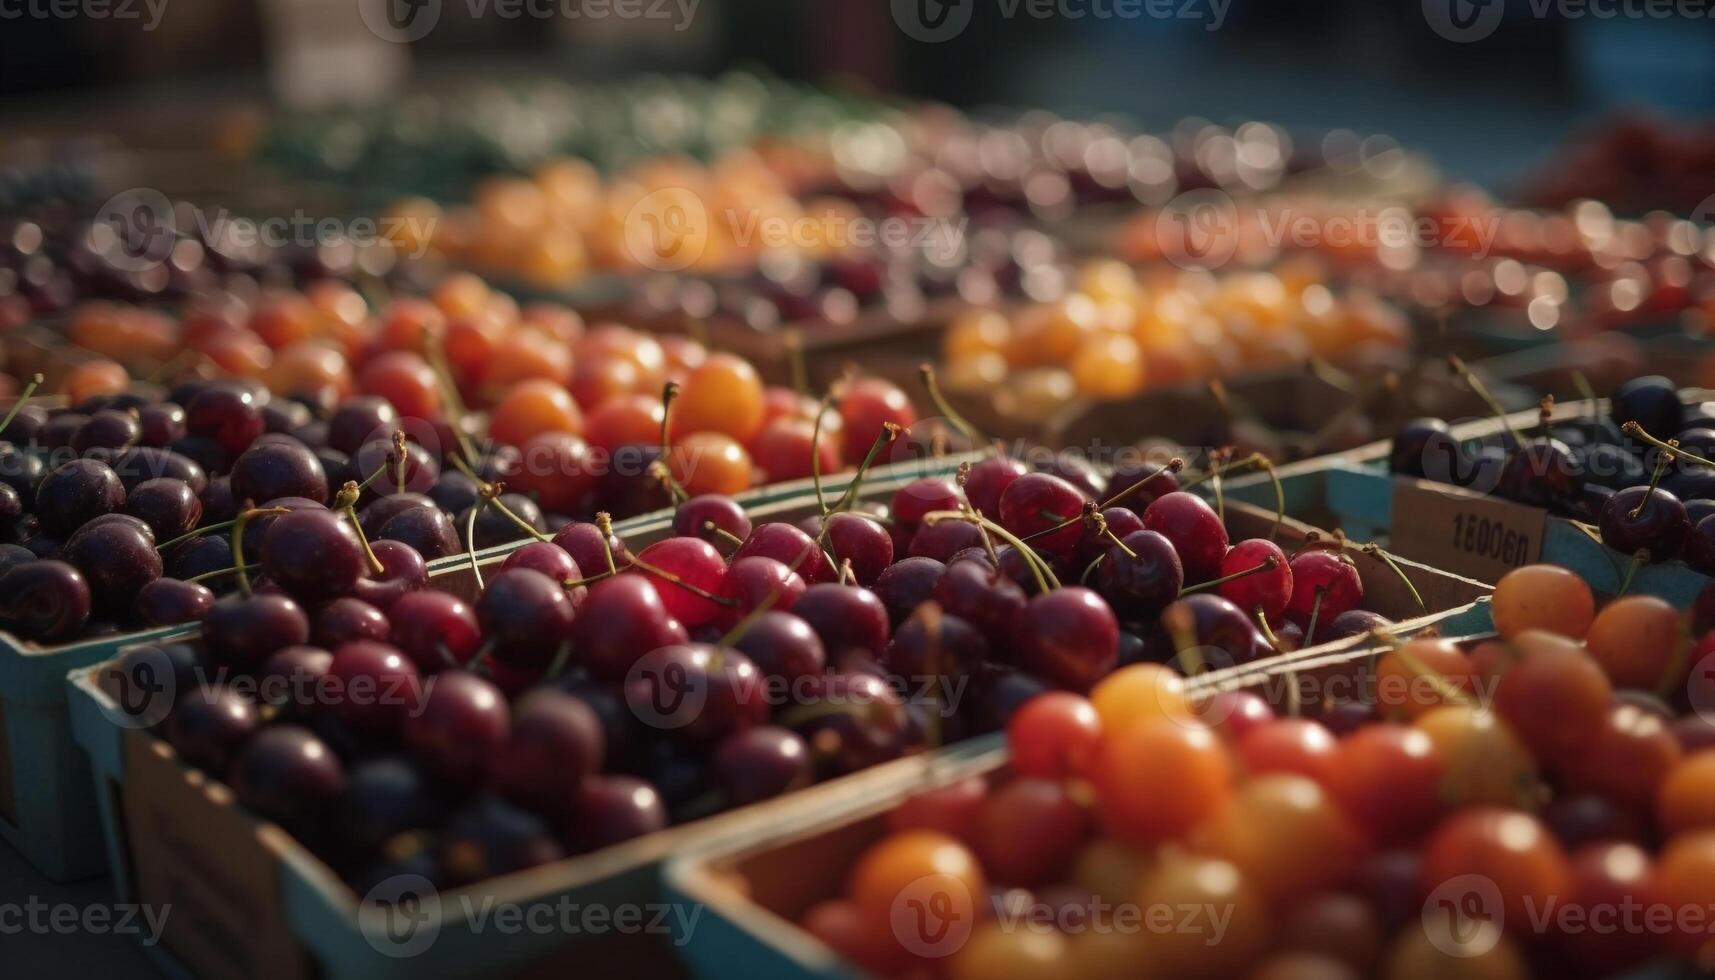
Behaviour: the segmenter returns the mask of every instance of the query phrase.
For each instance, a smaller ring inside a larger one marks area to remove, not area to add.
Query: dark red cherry
[[[1111,547],[1115,539],[1122,540],[1131,533],[1144,529],[1141,517],[1134,511],[1121,507],[1111,507],[1103,511],[1103,520],[1106,524],[1107,534],[1096,533],[1096,528],[1087,524],[1080,538],[1079,544],[1071,559],[1070,566],[1081,576],[1086,568]]]
[[[474,610],[459,598],[441,591],[421,590],[402,594],[387,612],[390,629],[387,638],[426,674],[465,665],[475,656],[482,642],[482,632]]]
[[[821,582],[809,587],[793,606],[792,613],[808,623],[821,640],[828,658],[837,660],[849,653],[861,651],[878,656],[886,647],[890,631],[887,609],[874,593],[860,587]]]
[[[614,568],[623,568],[629,563],[631,556],[624,543],[616,536],[608,536],[605,542],[598,526],[592,523],[571,523],[560,529],[554,536],[553,543],[567,552],[587,577],[605,573]]]
[[[1660,487],[1637,486],[1621,490],[1611,496],[1601,510],[1599,523],[1603,544],[1629,555],[1647,548],[1653,561],[1667,561],[1677,556],[1691,534],[1692,529],[1684,506],[1676,495]]]
[[[946,569],[942,562],[925,557],[907,557],[888,567],[876,580],[874,591],[888,612],[890,623],[896,627],[901,623],[924,601],[930,597]]]
[[[544,820],[537,815],[495,796],[482,795],[448,817],[439,836],[440,862],[451,884],[468,884],[558,861],[564,857],[565,852]]]
[[[225,685],[203,686],[181,694],[167,720],[166,729],[167,740],[188,763],[211,773],[223,775],[242,746],[261,726],[254,703],[248,697]]]
[[[1198,666],[1189,662],[1193,656],[1201,660],[1201,670],[1211,670],[1251,661],[1259,655],[1260,631],[1249,616],[1235,604],[1219,595],[1204,592],[1187,596],[1163,610],[1162,621],[1169,629],[1169,637],[1175,650],[1188,638],[1197,648],[1195,655],[1180,652],[1174,664],[1188,674]],[[1171,631],[1188,627],[1191,635],[1183,638]]]
[[[328,498],[329,481],[320,461],[310,449],[289,436],[271,436],[267,442],[259,442],[240,453],[234,461],[229,474],[235,499],[259,502],[285,497],[299,497],[325,504]]]
[[[231,457],[241,453],[265,430],[259,399],[249,388],[234,383],[217,383],[202,390],[186,405],[186,428],[190,435],[210,439]]]
[[[766,601],[771,611],[789,612],[807,588],[802,578],[774,559],[762,557],[747,557],[733,562],[726,570],[720,590],[721,597],[733,600],[735,604],[724,608],[720,625],[728,629]]]
[[[1117,666],[1119,625],[1111,608],[1094,591],[1076,586],[1066,586],[1032,598],[1019,619],[1014,646],[1020,667],[1056,685],[1075,690],[1086,690]]]
[[[939,511],[956,511],[964,499],[958,486],[952,479],[943,477],[926,477],[910,482],[896,491],[891,502],[890,511],[895,521],[909,528],[918,526],[927,514]]]
[[[181,480],[169,478],[158,478],[145,481],[134,487],[127,496],[124,511],[146,523],[158,541],[165,542],[192,530],[198,525],[203,513],[202,503],[190,485]]]
[[[275,517],[265,533],[261,555],[263,569],[268,578],[293,596],[309,601],[328,599],[351,593],[353,585],[371,571],[361,544],[349,521],[340,514],[325,510],[297,510]]]
[[[1165,535],[1146,529],[1134,531],[1122,538],[1125,547],[1111,546],[1097,567],[1095,579],[1097,589],[1112,605],[1117,614],[1128,623],[1149,619],[1177,599],[1184,583],[1184,572],[1177,552]]]
[[[143,523],[122,515],[104,515],[104,519],[90,522],[73,534],[65,544],[63,558],[77,568],[87,581],[96,612],[110,616],[122,615],[128,612],[143,586],[161,577],[164,566],[160,554],[156,551],[153,533]]]
[[[404,460],[397,459],[395,446],[390,437],[374,439],[364,443],[351,456],[350,468],[358,479],[366,479],[378,471],[382,474],[369,484],[367,491],[383,496],[404,492],[425,493],[435,485],[440,475],[439,465],[434,457],[420,443],[406,442]]]
[[[831,777],[855,771],[898,757],[903,752],[907,731],[907,715],[901,699],[885,679],[872,673],[830,673],[807,678],[794,691],[794,704],[781,712],[780,722],[797,733],[809,744],[819,777]]]
[[[73,459],[47,473],[35,489],[36,514],[44,531],[54,537],[64,539],[94,517],[120,511],[125,503],[125,490],[117,474],[107,464],[91,459]]]
[[[1277,621],[1283,615],[1292,596],[1293,580],[1287,556],[1276,544],[1263,539],[1247,539],[1232,546],[1219,568],[1219,577],[1226,577],[1249,571],[1273,560],[1274,568],[1229,581],[1218,587],[1219,594],[1231,601],[1242,610],[1254,614],[1259,608],[1270,622]]]
[[[334,715],[355,729],[380,736],[391,736],[399,733],[409,717],[421,710],[424,688],[421,674],[412,661],[392,645],[370,641],[354,641],[335,649],[329,671],[329,678],[335,692],[331,706]]]
[[[90,589],[83,575],[71,564],[55,560],[20,562],[0,577],[0,623],[25,639],[47,644],[60,643],[76,638],[89,622],[92,606]]]
[[[706,529],[706,525],[711,524],[728,535],[741,541],[752,533],[752,523],[741,506],[729,497],[715,493],[690,498],[678,507],[673,518],[674,535],[699,538],[709,542],[723,555],[730,554],[736,547],[729,538]]]
[[[945,612],[970,624],[985,638],[989,647],[997,651],[1010,649],[1017,618],[1025,609],[1027,598],[1021,587],[984,561],[958,560],[948,565],[931,596]]]
[[[218,535],[203,535],[174,545],[164,552],[165,560],[164,574],[171,578],[187,580],[212,572],[233,568],[234,564],[228,539]],[[233,581],[233,576],[229,575],[206,580],[214,587],[223,589],[229,587]]]
[[[616,681],[624,679],[632,666],[644,653],[659,647],[688,642],[685,626],[669,616],[654,585],[640,576],[620,575],[592,585],[581,612],[574,621],[572,632],[574,660],[585,667],[598,679]]]
[[[772,558],[793,569],[808,583],[813,584],[835,580],[835,571],[822,551],[811,537],[794,525],[775,522],[757,526],[732,556],[734,561],[754,555]]]
[[[813,780],[813,768],[809,748],[800,736],[784,728],[763,726],[730,735],[717,746],[711,760],[714,781],[729,805],[740,806],[772,798],[808,785]]]
[[[1124,507],[1140,512],[1156,499],[1179,490],[1180,486],[1176,474],[1161,465],[1145,460],[1129,460],[1115,468],[1109,482],[1110,504]]]
[[[140,407],[138,418],[139,428],[138,445],[151,447],[163,447],[186,434],[184,409],[174,402],[161,402]]]
[[[169,578],[157,578],[144,585],[138,592],[132,606],[131,618],[143,627],[156,627],[198,622],[204,618],[215,602],[214,593],[203,585]]]
[[[446,804],[418,766],[406,758],[388,755],[366,760],[353,766],[349,773],[347,790],[341,801],[336,821],[351,850],[365,857],[381,851],[388,841],[406,832],[430,829],[441,821]]]
[[[427,581],[427,566],[421,555],[403,542],[378,540],[371,543],[371,551],[382,566],[382,572],[370,571],[369,576],[353,583],[352,594],[387,613],[399,598],[406,594],[423,588]]]
[[[398,428],[398,416],[391,403],[382,398],[371,396],[358,396],[346,400],[329,419],[327,433],[327,444],[332,448],[349,455],[371,440],[390,440],[393,432]]]
[[[134,447],[119,454],[110,464],[128,491],[148,480],[164,478],[177,479],[186,483],[200,496],[208,485],[209,480],[204,468],[189,458],[168,450],[149,447]]]
[[[315,611],[312,617],[311,638],[315,645],[331,650],[351,641],[360,640],[387,641],[391,627],[387,616],[374,606],[353,597],[341,597],[328,602]]]
[[[275,725],[262,728],[245,743],[225,776],[239,802],[257,815],[276,822],[293,834],[319,837],[315,831],[333,811],[346,789],[344,767],[331,747],[306,728],[295,725]]]
[[[1325,627],[1319,621],[1315,643],[1322,643],[1368,633],[1394,625],[1394,621],[1383,615],[1362,609],[1353,609],[1340,614],[1327,622]],[[1302,630],[1294,624],[1286,621],[1274,630],[1282,640],[1288,639],[1283,631],[1290,629],[1295,630],[1302,641]]]
[[[1711,514],[1698,520],[1692,528],[1691,532],[1686,540],[1685,559],[1692,568],[1705,574],[1715,574],[1715,514]]]
[[[376,539],[399,541],[409,546],[427,562],[461,552],[458,532],[451,518],[436,506],[407,508],[384,523],[375,535]]]
[[[1183,490],[1164,495],[1150,504],[1142,515],[1145,527],[1166,536],[1179,554],[1186,584],[1197,584],[1218,577],[1221,563],[1228,549],[1229,539],[1226,529],[1214,509],[1199,497]]]
[[[688,630],[721,620],[725,612],[723,605],[705,596],[720,594],[727,571],[726,563],[713,545],[699,537],[674,537],[661,540],[643,549],[635,558],[639,570],[655,586],[669,615],[679,620]]]
[[[501,571],[517,568],[527,568],[538,572],[558,582],[580,581],[584,576],[579,566],[565,550],[549,542],[534,541],[526,544],[510,554],[501,565]]]
[[[1088,498],[1081,490],[1061,478],[1045,473],[1031,473],[1020,477],[1011,484],[1001,496],[999,523],[1014,534],[1026,538],[1075,519],[1080,515]],[[1083,532],[1082,524],[1073,523],[1062,529],[1028,541],[1036,550],[1061,556],[1071,556]]]
[[[893,541],[886,526],[869,516],[855,512],[839,512],[829,516],[827,520],[828,532],[824,543],[837,565],[850,561],[852,574],[860,585],[871,586],[893,561],[894,553]],[[819,536],[821,532],[821,519],[811,517],[809,526],[802,527],[808,535]]]
[[[519,525],[492,506],[485,506],[476,511],[474,524],[475,548],[480,550],[520,540],[529,536]],[[497,499],[522,521],[539,532],[547,528],[540,508],[528,497],[514,493],[504,493]],[[468,511],[457,515],[454,524],[462,542],[469,546],[466,536],[471,516]]]
[[[287,596],[258,593],[248,597],[235,594],[226,596],[217,601],[203,620],[202,637],[212,663],[245,672],[254,670],[279,648],[307,643],[309,636],[309,621],[301,607]]]
[[[1000,500],[1004,492],[1015,480],[1029,472],[1028,468],[1020,461],[1004,455],[996,455],[983,460],[974,465],[968,473],[964,487],[965,495],[972,507],[991,520],[998,520]]]
[[[506,797],[563,821],[573,816],[581,782],[599,772],[605,755],[605,733],[600,719],[584,700],[558,691],[546,689],[530,693],[515,707],[510,733],[489,762],[496,789]]]
[[[642,722],[677,739],[704,742],[765,722],[770,708],[764,675],[749,658],[736,650],[704,644],[674,644],[649,651],[632,667],[624,687],[627,703]]]
[[[82,455],[93,449],[116,449],[134,444],[140,438],[141,428],[137,417],[130,412],[114,409],[104,409],[93,414],[71,434],[70,448]]]
[[[810,625],[799,617],[783,611],[771,610],[760,615],[749,628],[733,641],[733,646],[748,657],[766,677],[781,679],[789,684],[804,678],[819,675],[824,671],[827,660],[822,642]]]
[[[961,617],[946,614],[934,615],[920,613],[906,620],[895,633],[882,658],[888,672],[911,692],[928,692],[930,680],[940,679],[943,686],[936,691],[937,697],[950,700],[959,689],[955,686],[959,678],[973,676],[993,654],[1008,648],[992,646],[978,629]]]
[[[501,572],[490,579],[476,606],[476,615],[486,641],[494,645],[493,656],[512,665],[540,668],[552,662],[561,647],[570,637],[575,610],[571,598],[559,582],[531,569],[517,568]]]
[[[488,776],[489,765],[511,730],[510,714],[506,698],[495,685],[468,671],[446,671],[429,678],[424,684],[420,707],[404,721],[404,744],[429,773],[457,787],[476,787]]]
[[[652,785],[634,777],[613,775],[592,777],[585,780],[580,788],[575,817],[572,822],[571,836],[581,851],[595,850],[642,836],[666,828],[668,821],[665,805]]]
[[[1364,592],[1361,578],[1352,560],[1344,554],[1322,550],[1309,550],[1296,555],[1290,563],[1293,592],[1287,608],[1289,613],[1307,623],[1320,595],[1321,601],[1317,616],[1318,622],[1331,620],[1361,604]]]
[[[966,521],[948,519],[918,526],[911,540],[909,551],[911,557],[930,558],[946,564],[953,556],[964,550],[982,547],[983,533],[976,525]]]

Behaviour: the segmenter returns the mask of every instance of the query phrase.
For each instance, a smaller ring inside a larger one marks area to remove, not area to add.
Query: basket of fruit
[[[1155,664],[1122,668],[1087,694],[1048,693],[1017,710],[990,756],[894,771],[892,786],[845,813],[821,812],[673,858],[663,872],[667,889],[681,905],[705,910],[684,951],[696,977],[938,975],[960,978],[1129,975],[1194,976],[1692,976],[1715,940],[1715,808],[1715,725],[1708,611],[1687,615],[1658,599],[1630,596],[1601,606],[1579,577],[1554,566],[1529,566],[1504,579],[1494,601],[1499,636],[1456,641],[1434,636],[1358,647],[1296,664],[1255,665],[1186,678]]]

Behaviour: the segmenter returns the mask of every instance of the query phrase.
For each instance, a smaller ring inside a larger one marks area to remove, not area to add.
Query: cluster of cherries
[[[1538,435],[1511,432],[1477,447],[1458,440],[1440,419],[1413,419],[1393,440],[1389,465],[1392,472],[1471,488],[1596,524],[1605,543],[1621,552],[1657,562],[1683,558],[1702,572],[1715,571],[1715,521],[1715,475],[1715,416],[1700,407],[1686,406],[1671,380],[1656,375],[1627,382],[1613,396],[1610,414],[1550,421],[1546,410]]]
[[[1558,566],[1529,566],[1503,578],[1493,598],[1498,639],[1462,644],[1428,636],[1396,644],[1375,660],[1359,699],[1311,702],[1283,717],[1254,689],[1212,693],[1155,664],[1121,668],[1088,693],[1050,692],[1020,707],[1007,726],[1011,766],[995,778],[970,777],[913,795],[886,816],[887,834],[858,857],[837,894],[796,914],[807,931],[860,968],[885,976],[996,978],[1159,976],[1281,978],[1615,976],[1661,957],[1702,963],[1715,935],[1715,720],[1692,711],[1711,690],[1697,680],[1715,665],[1715,634],[1655,597],[1622,596],[1598,611],[1587,585]]]

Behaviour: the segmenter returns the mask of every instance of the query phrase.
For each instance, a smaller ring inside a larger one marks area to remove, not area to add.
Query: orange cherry
[[[542,379],[529,379],[512,386],[490,414],[489,435],[501,443],[520,446],[541,433],[559,432],[577,435],[582,433],[584,426],[582,413],[568,391],[554,382]]]
[[[651,395],[638,393],[613,397],[603,402],[586,416],[585,436],[590,445],[611,452],[623,445],[655,445],[660,440],[660,428],[664,413],[660,398]]]
[[[484,312],[489,301],[490,291],[487,285],[481,278],[469,273],[455,273],[444,278],[431,294],[431,301],[450,317],[474,317]]]
[[[668,460],[670,472],[690,495],[717,494],[734,495],[749,489],[753,480],[752,462],[745,450],[729,436],[713,432],[691,433],[670,448]]]
[[[761,429],[763,414],[763,385],[754,368],[746,361],[732,354],[715,353],[688,376],[669,411],[671,428],[676,442],[679,436],[700,432],[718,432],[741,443],[750,441]]]
[[[230,373],[244,377],[258,377],[272,364],[273,354],[269,347],[254,333],[248,330],[241,329],[226,332],[209,338],[201,348],[204,353],[221,368]]]
[[[353,381],[346,357],[332,342],[324,340],[311,340],[296,344],[277,352],[272,363],[264,373],[263,377],[270,390],[278,394],[313,396],[318,403],[328,394],[331,400],[342,400],[352,392]]]
[[[571,391],[579,406],[590,412],[611,400],[633,394],[649,394],[650,390],[643,387],[639,370],[634,362],[626,358],[598,353],[590,356],[575,358],[570,385]]]
[[[442,414],[443,394],[434,370],[422,356],[412,351],[394,350],[384,352],[369,361],[359,374],[358,383],[364,394],[381,396],[391,402],[402,416],[421,419],[436,419]]]
[[[61,390],[70,405],[76,405],[96,395],[116,393],[125,390],[130,380],[125,368],[115,360],[93,359],[78,364],[69,370],[62,381]]]
[[[584,335],[585,327],[583,319],[575,310],[561,304],[537,302],[525,306],[520,314],[520,324],[540,331],[562,344],[574,344]]]
[[[520,458],[517,470],[510,475],[508,483],[512,489],[533,496],[545,511],[560,514],[574,514],[584,511],[587,498],[597,484],[598,474],[592,464],[588,447],[579,436],[563,431],[545,431],[519,444]]]
[[[412,297],[400,297],[390,304],[382,317],[377,342],[382,350],[422,351],[429,337],[440,335],[446,328],[446,317],[438,308],[428,301]]]
[[[265,344],[276,350],[316,336],[322,332],[323,320],[318,310],[301,294],[295,292],[266,293],[258,300],[247,325]]]

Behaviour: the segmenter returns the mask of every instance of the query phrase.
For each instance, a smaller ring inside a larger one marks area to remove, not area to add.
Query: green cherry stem
[[[28,401],[43,382],[44,378],[42,374],[36,373],[19,395],[0,423],[0,433],[4,432],[17,415],[24,405]]]
[[[1179,595],[1181,597],[1221,586],[1228,583],[1268,571],[1278,567],[1280,563],[1278,559],[1271,555],[1265,557],[1260,563],[1255,566],[1215,579],[1182,588]]]
[[[987,445],[993,448],[993,443],[979,430],[947,401],[938,383],[934,369],[930,364],[924,363],[919,366],[920,377],[933,403],[939,412],[970,442],[973,447]]]

